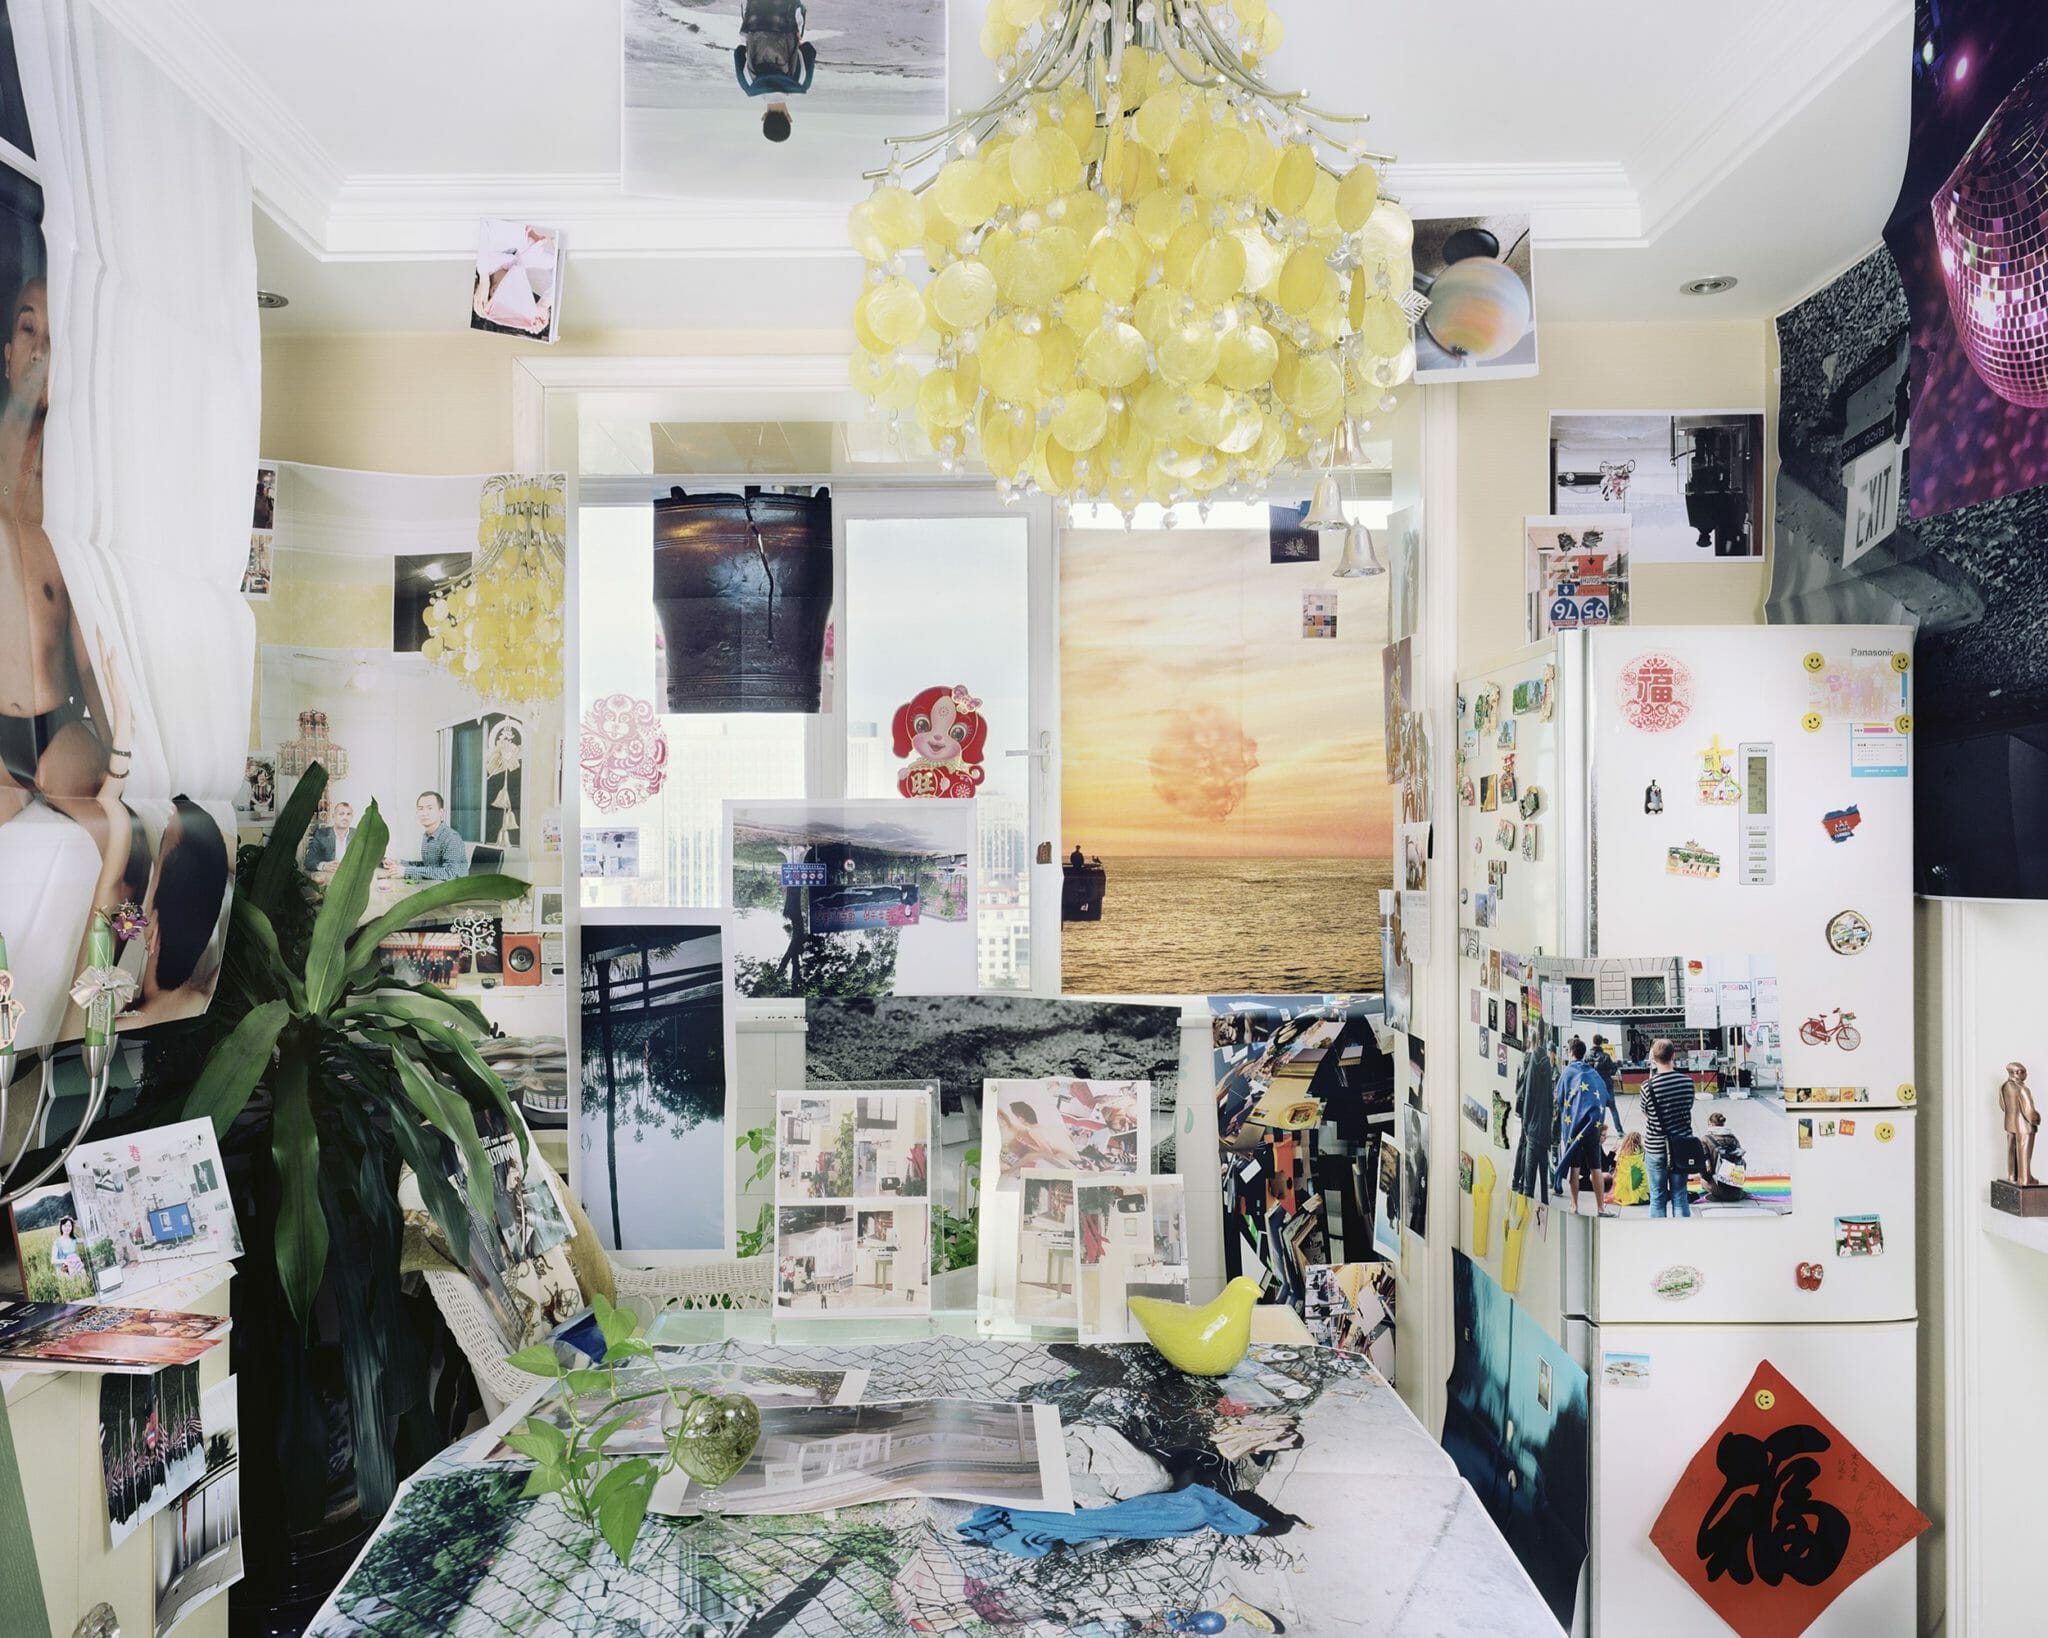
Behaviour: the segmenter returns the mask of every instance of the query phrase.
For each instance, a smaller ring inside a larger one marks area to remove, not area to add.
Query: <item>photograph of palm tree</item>
[[[729,1249],[732,1235],[731,1080],[735,1052],[730,930],[721,911],[644,909],[584,911],[581,928],[577,1111],[578,1192],[605,1246],[631,1251],[715,1251]]]

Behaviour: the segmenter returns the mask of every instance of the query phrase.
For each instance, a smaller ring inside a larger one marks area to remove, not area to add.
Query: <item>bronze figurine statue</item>
[[[2041,1116],[2026,1080],[2027,1070],[2022,1063],[2008,1063],[2006,1079],[2000,1088],[2000,1106],[2007,1143],[2007,1164],[2009,1181],[2021,1187],[2035,1186],[2038,1182],[2032,1171],[2033,1150]]]

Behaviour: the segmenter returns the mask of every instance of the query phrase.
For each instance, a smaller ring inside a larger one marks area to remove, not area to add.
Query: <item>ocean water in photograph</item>
[[[1235,860],[1105,857],[1101,921],[1062,924],[1062,989],[1071,994],[1209,994],[1248,990],[1285,994],[1378,990],[1382,981],[1378,932],[1378,890],[1393,887],[1392,864],[1383,858]]]

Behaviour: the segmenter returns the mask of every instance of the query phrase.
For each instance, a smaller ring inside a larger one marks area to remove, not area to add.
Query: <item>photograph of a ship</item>
[[[1385,579],[1334,579],[1325,561],[1274,561],[1266,510],[1215,507],[1206,526],[1189,517],[1173,529],[1070,526],[1060,544],[1062,991],[1068,995],[1366,992],[1381,988],[1377,892],[1390,886],[1394,797],[1387,783],[1381,653],[1389,626]],[[1304,638],[1303,595],[1338,597],[1336,637]]]

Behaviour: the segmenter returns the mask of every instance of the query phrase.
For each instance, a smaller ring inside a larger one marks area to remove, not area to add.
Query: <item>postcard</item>
[[[211,1120],[196,1119],[78,1146],[66,1167],[83,1228],[94,1248],[106,1247],[110,1266],[95,1268],[99,1295],[141,1294],[156,1284],[239,1257],[242,1243]]]
[[[1080,1255],[1079,1335],[1082,1341],[1142,1340],[1142,1331],[1129,1313],[1127,1298],[1135,1294],[1179,1302],[1187,1299],[1189,1273],[1182,1180],[1175,1176],[1125,1181],[1085,1180],[1078,1185],[1075,1205]]]
[[[226,1337],[231,1321],[225,1316],[165,1310],[79,1304],[0,1302],[0,1365],[10,1369],[47,1370],[78,1369],[145,1373],[195,1361]]]
[[[70,1185],[57,1184],[31,1190],[9,1206],[23,1294],[30,1302],[49,1303],[81,1302],[95,1297],[97,1289],[93,1270],[97,1259],[87,1235],[81,1229]]]

